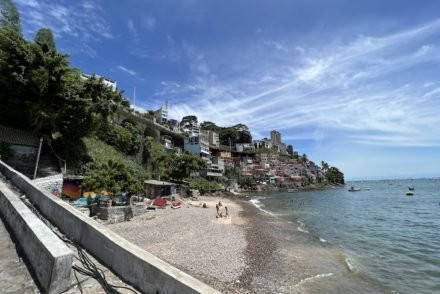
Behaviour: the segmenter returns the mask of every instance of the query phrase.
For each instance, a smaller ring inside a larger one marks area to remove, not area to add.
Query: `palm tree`
[[[329,168],[329,164],[324,161],[321,162],[321,167],[324,172],[328,170]]]

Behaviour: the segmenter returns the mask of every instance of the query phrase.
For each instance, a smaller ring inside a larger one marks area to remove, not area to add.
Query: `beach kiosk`
[[[160,197],[176,196],[176,190],[177,184],[169,182],[154,180],[146,180],[144,183],[145,191],[148,198],[153,199]]]

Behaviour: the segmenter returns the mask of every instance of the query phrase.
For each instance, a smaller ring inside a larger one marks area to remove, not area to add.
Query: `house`
[[[22,129],[5,126],[0,125],[0,143],[4,143],[8,144],[13,151],[15,158],[32,158],[33,161],[38,149],[39,141],[38,139],[31,131]]]
[[[160,124],[165,124],[168,120],[168,101],[165,101],[165,104],[158,110],[154,112],[155,121]]]
[[[36,164],[36,160],[39,144],[38,138],[30,131],[22,129],[9,127],[0,125],[0,148],[4,148],[11,151],[9,156],[1,159],[9,165],[20,172],[31,178],[34,172]]]
[[[81,76],[82,79],[85,80],[89,79],[93,76],[94,76],[98,79],[102,78],[103,80],[102,79],[103,84],[110,88],[114,91],[116,91],[117,87],[117,85],[116,81],[110,79],[106,77],[97,75],[91,75],[82,73]]]
[[[160,138],[160,141],[162,145],[163,145],[165,149],[169,150],[173,148],[173,142],[171,137],[166,135],[162,135]]]
[[[218,133],[210,130],[201,130],[201,134],[206,137],[210,146],[214,147],[218,147],[220,146],[220,142],[219,135]]]
[[[271,149],[273,148],[273,144],[269,139],[265,138],[261,140],[254,140],[253,143],[254,147],[256,150],[261,149]]]
[[[181,131],[191,137],[196,137],[200,135],[200,128],[198,124],[197,117],[192,115],[193,116],[187,116],[183,117],[182,122],[181,120],[180,127]]]
[[[208,141],[207,141],[205,137],[201,136],[194,136],[192,137],[185,137],[184,140],[184,150],[196,155],[200,155],[203,158],[209,158],[210,154]]]
[[[238,152],[242,152],[252,150],[252,151],[255,150],[255,146],[253,144],[249,143],[236,143],[235,148],[236,146],[236,151]]]
[[[147,197],[151,199],[156,199],[154,198],[161,197],[172,196],[176,195],[177,184],[169,182],[153,180],[147,180],[145,181],[144,182],[144,186]]]

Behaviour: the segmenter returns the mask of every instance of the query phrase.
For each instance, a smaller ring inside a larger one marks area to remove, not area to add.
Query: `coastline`
[[[186,205],[179,209],[163,209],[132,218],[129,222],[107,225],[114,231],[135,244],[220,291],[226,293],[318,293],[324,290],[328,293],[336,293],[358,289],[358,281],[345,278],[352,273],[346,263],[346,257],[339,249],[300,229],[302,224],[289,221],[282,217],[264,212],[250,201],[251,196],[247,195],[221,197],[222,196],[201,196],[199,201]],[[229,208],[230,218],[217,219],[215,204],[219,201]],[[202,203],[206,203],[209,208],[202,208]]]

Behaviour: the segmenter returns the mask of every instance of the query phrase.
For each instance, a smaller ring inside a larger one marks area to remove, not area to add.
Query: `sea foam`
[[[262,203],[261,203],[260,199],[265,199],[263,198],[254,198],[256,199],[251,199],[250,202],[256,207],[260,210],[268,214],[273,215],[272,213],[262,208],[263,206],[264,208],[264,204]]]
[[[353,272],[354,270],[355,272],[355,267],[350,263],[350,259],[347,257],[345,260],[346,265],[349,270]]]
[[[302,280],[298,283],[297,282],[296,286],[300,286],[303,283],[319,278],[329,277],[333,275],[333,273],[329,273],[325,274],[319,274],[315,276],[309,277]]]
[[[305,229],[305,224],[302,222],[298,220],[297,222],[301,225],[297,228],[298,231],[303,233],[310,234],[310,232],[309,231]]]

